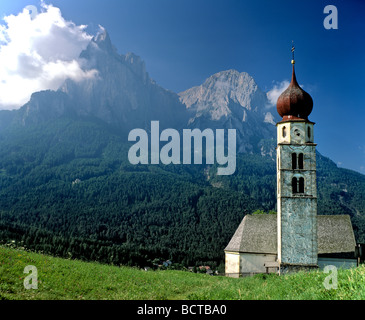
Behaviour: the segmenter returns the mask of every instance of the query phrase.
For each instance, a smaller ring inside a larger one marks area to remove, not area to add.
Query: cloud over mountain
[[[274,84],[273,88],[269,91],[267,93],[267,97],[271,106],[276,106],[277,102],[278,99],[281,94],[282,93],[287,89],[290,83],[288,80],[284,80],[284,81]]]
[[[95,76],[96,71],[92,70],[85,72],[82,68],[83,61],[79,59],[79,55],[87,46],[92,38],[85,30],[86,26],[82,25],[78,26],[72,22],[64,19],[61,12],[58,8],[42,3],[40,12],[36,14],[27,9],[16,15],[10,15],[3,18],[5,24],[0,24],[0,72],[1,76],[0,89],[0,109],[16,109],[28,102],[33,92],[50,89],[56,91],[66,79],[78,81]]]

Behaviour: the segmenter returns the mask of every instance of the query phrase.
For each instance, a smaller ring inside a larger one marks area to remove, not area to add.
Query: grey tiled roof
[[[265,214],[261,215],[246,215],[240,224],[228,245],[224,251],[277,254],[277,215],[273,214]],[[356,243],[350,218],[348,215],[326,215],[324,216],[317,216],[318,254],[331,253],[353,252],[355,248]]]
[[[261,215],[246,215],[240,224],[225,250],[228,251],[233,251],[257,253],[277,253],[277,232],[276,228],[277,222],[277,216],[273,214],[263,214]]]
[[[318,254],[326,253],[351,252],[355,250],[356,242],[351,222],[349,215],[327,215],[323,216],[318,216],[317,224],[318,232]]]

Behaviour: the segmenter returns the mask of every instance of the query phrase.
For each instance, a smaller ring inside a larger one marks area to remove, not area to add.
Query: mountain
[[[265,141],[272,141],[275,136],[276,128],[275,126],[278,121],[278,117],[270,112],[268,108],[269,104],[266,94],[262,92],[251,76],[246,73],[240,73],[235,70],[229,70],[220,72],[211,76],[200,86],[192,88],[179,94],[180,99],[193,114],[188,123],[189,127],[208,128],[214,128],[237,129],[237,151],[241,153],[261,153],[264,155],[268,153],[272,156],[274,150],[272,143],[270,149],[265,148]]]
[[[72,116],[94,118],[127,132],[136,128],[149,129],[152,120],[160,120],[160,127],[172,127],[180,130],[188,120],[188,113],[184,105],[180,102],[177,94],[167,90],[158,85],[151,79],[146,71],[145,64],[141,58],[131,53],[124,55],[118,54],[112,43],[106,30],[102,29],[92,40],[86,49],[81,53],[79,61],[85,71],[90,71],[94,73],[94,77],[81,81],[66,80],[57,92],[47,91],[33,94],[31,99],[18,113],[15,117],[15,123],[23,125],[39,123],[64,116]]]
[[[186,265],[219,264],[224,263],[223,250],[245,214],[261,209],[266,211],[275,210],[276,199],[275,124],[277,115],[270,112],[265,94],[248,74],[230,70],[218,73],[207,79],[202,85],[178,94],[167,90],[156,84],[149,76],[142,59],[133,54],[120,55],[115,50],[106,31],[102,30],[80,55],[80,62],[86,71],[94,72],[95,77],[81,82],[66,81],[58,91],[35,92],[28,103],[16,111],[0,111],[0,243],[14,242],[19,246],[64,257],[99,261],[108,263],[146,266],[158,258],[169,259]],[[176,128],[206,128],[237,129],[238,139],[237,172],[231,176],[217,176],[215,165],[130,165],[128,158],[129,144],[125,134],[136,128],[149,129],[152,120],[159,120],[162,127]],[[340,169],[330,159],[317,154],[318,214],[350,214],[358,241],[365,241],[365,176],[350,170]]]
[[[150,129],[151,121],[158,120],[161,128],[173,128],[179,130],[186,128],[237,129],[237,153],[257,153],[274,158],[275,144],[275,124],[278,120],[276,113],[272,114],[267,106],[269,105],[266,95],[258,86],[250,75],[233,70],[223,71],[208,78],[201,86],[192,88],[179,94],[164,89],[149,77],[143,60],[131,52],[125,55],[117,53],[106,30],[102,29],[92,40],[86,49],[81,53],[79,61],[85,71],[95,76],[81,81],[67,80],[58,91],[46,91],[34,93],[29,102],[20,109],[7,115],[3,112],[0,120],[3,124],[1,131],[10,124],[25,126],[38,124],[64,117],[95,118],[124,133],[136,128]]]
[[[80,54],[80,61],[85,72],[94,72],[94,77],[80,81],[67,80],[57,92],[49,91],[34,93],[28,103],[17,112],[13,113],[13,122],[23,125],[34,125],[64,116],[96,118],[126,133],[135,128],[141,128],[149,130],[151,121],[158,120],[161,128],[173,128],[179,130],[186,128],[237,129],[237,152],[248,153],[257,153],[273,156],[275,148],[275,124],[278,120],[276,113],[272,114],[268,108],[269,104],[266,95],[258,86],[250,75],[233,70],[223,71],[208,78],[201,86],[193,88],[179,94],[167,90],[158,85],[151,79],[146,71],[145,64],[141,58],[132,53],[124,55],[118,54],[111,41],[107,31],[103,29],[99,34],[94,37],[86,49]]]
[[[137,128],[149,128],[152,120],[159,120],[161,127],[167,128],[171,126],[177,129],[181,128],[182,123],[188,118],[184,105],[180,103],[177,94],[160,87],[151,79],[146,71],[145,64],[141,58],[131,53],[124,55],[119,55],[111,43],[108,33],[104,30],[93,39],[86,50],[82,52],[80,58],[85,61],[85,68],[89,70],[97,70],[97,77],[80,83],[67,80],[60,90],[68,95],[73,102],[78,106],[76,111],[78,115],[92,115],[112,125],[122,127],[128,131]]]

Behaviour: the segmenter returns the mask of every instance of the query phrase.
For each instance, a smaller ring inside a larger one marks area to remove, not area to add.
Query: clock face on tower
[[[304,133],[303,129],[299,127],[293,127],[292,129],[291,136],[291,140],[295,143],[302,143],[305,136]]]

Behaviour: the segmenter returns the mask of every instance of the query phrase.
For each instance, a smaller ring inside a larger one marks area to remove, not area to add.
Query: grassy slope
[[[11,300],[82,300],[161,300],[165,299],[178,300],[201,299],[205,300],[248,299],[307,299],[365,299],[365,267],[361,267],[351,270],[338,270],[338,289],[326,290],[322,284],[327,275],[322,272],[301,273],[279,277],[275,275],[259,275],[254,277],[235,279],[225,277],[211,276],[180,271],[166,271],[146,272],[132,268],[111,266],[57,258],[19,250],[0,247],[0,299]],[[22,272],[27,265],[33,265],[37,267],[38,273],[38,290],[24,290],[24,279],[27,275]]]

